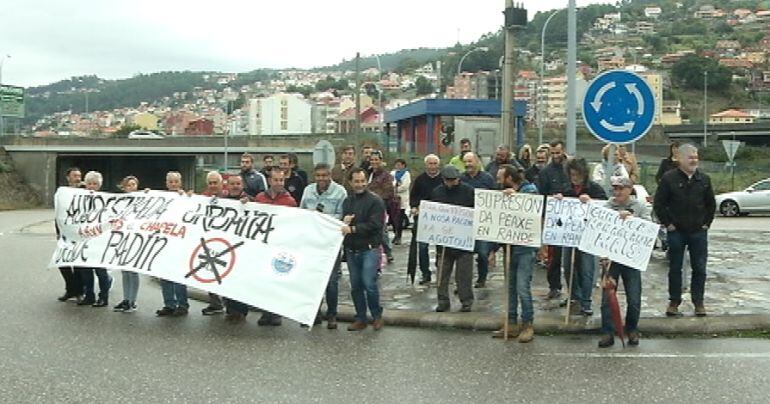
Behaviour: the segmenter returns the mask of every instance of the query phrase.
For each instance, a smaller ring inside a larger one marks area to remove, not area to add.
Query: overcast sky
[[[355,0],[223,0],[213,1],[191,0],[1,0],[0,5],[0,57],[7,55],[2,68],[2,83],[26,86],[41,85],[78,75],[92,74],[111,79],[166,70],[207,70],[242,72],[258,68],[313,67],[335,64],[345,58],[351,59],[358,50],[364,55],[387,53],[406,48],[450,46],[457,42],[469,43],[485,33],[497,30],[501,23],[505,0],[393,0],[374,2]],[[523,0],[531,19],[536,12],[565,7],[567,0]],[[578,6],[609,1],[577,0]]]

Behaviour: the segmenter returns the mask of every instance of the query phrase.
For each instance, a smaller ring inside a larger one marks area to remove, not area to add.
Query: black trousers
[[[75,271],[72,267],[60,267],[59,270],[64,280],[65,284],[65,293],[71,296],[82,295],[84,292],[83,287],[83,283],[81,277]]]

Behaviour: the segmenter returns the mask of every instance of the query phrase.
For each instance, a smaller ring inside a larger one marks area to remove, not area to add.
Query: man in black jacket
[[[414,218],[412,242],[417,244],[416,237],[416,230],[418,226],[419,214],[419,208],[421,200],[429,200],[434,189],[442,184],[442,178],[440,174],[440,158],[434,154],[429,154],[424,158],[425,172],[416,177],[412,185],[409,202],[410,202],[411,214]],[[431,272],[429,266],[430,262],[429,253],[429,245],[420,241],[417,246],[418,250],[419,267],[422,275],[419,285],[429,284],[431,281]]]
[[[549,143],[550,148],[551,162],[543,169],[539,173],[537,184],[537,188],[541,194],[549,196],[566,192],[569,188],[570,181],[565,167],[566,159],[564,152],[564,144],[560,139]],[[547,278],[550,290],[547,297],[550,299],[557,298],[561,293],[561,263],[562,259],[560,247],[549,246],[549,264],[547,274]]]
[[[240,159],[240,166],[241,170],[239,174],[243,183],[243,191],[247,194],[249,198],[253,198],[258,194],[266,190],[267,188],[267,182],[264,175],[254,168],[254,159],[252,155],[248,153],[244,153]]]
[[[473,274],[473,252],[446,247],[437,246],[437,252],[439,256],[440,266],[438,275],[438,286],[437,293],[438,301],[437,312],[450,311],[450,301],[448,291],[448,287],[453,268],[456,264],[456,273],[455,278],[458,286],[459,296],[462,305],[460,311],[465,312],[470,312],[474,299],[472,284]],[[474,189],[468,185],[460,182],[460,173],[458,169],[449,163],[441,169],[443,184],[432,191],[431,201],[447,204],[473,208],[475,202]]]
[[[666,316],[681,316],[678,307],[681,303],[682,285],[682,266],[685,246],[689,247],[692,270],[691,285],[691,294],[696,316],[705,316],[704,297],[707,255],[707,231],[713,221],[716,207],[714,193],[709,176],[698,169],[698,149],[690,144],[684,144],[679,149],[679,168],[670,170],[663,175],[655,195],[654,210],[662,225],[666,226],[669,249],[669,271],[668,275],[669,305],[666,311]]]
[[[383,221],[385,210],[384,202],[380,197],[366,189],[368,176],[363,168],[356,168],[351,171],[350,181],[353,192],[343,201],[343,221],[345,225],[340,229],[345,236],[343,244],[346,254],[351,286],[351,296],[356,310],[355,321],[348,327],[348,331],[361,331],[367,327],[367,305],[374,319],[373,327],[376,331],[383,327],[382,310],[380,302],[377,278],[377,273],[380,262],[380,246],[382,242]]]

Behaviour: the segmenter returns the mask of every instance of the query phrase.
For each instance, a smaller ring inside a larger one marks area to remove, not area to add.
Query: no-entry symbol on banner
[[[185,275],[185,278],[192,277],[202,283],[209,283],[216,282],[221,285],[223,279],[231,272],[236,260],[236,255],[234,250],[243,244],[243,240],[234,245],[222,238],[213,238],[206,240],[201,238],[200,243],[193,251],[190,257],[189,264],[190,271]],[[203,274],[200,270],[204,270]]]

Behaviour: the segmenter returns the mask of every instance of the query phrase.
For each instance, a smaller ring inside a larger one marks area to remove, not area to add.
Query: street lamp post
[[[378,102],[380,127],[379,130],[382,135],[384,128],[384,109],[382,103],[382,88],[381,84],[382,72],[381,62],[379,57],[376,53],[374,56],[376,58],[378,69],[378,80],[377,84],[378,96]]]
[[[457,73],[457,75],[460,75],[462,71],[462,64],[465,58],[472,53],[478,51],[488,52],[490,48],[483,46],[481,47],[477,47],[465,53],[461,58],[458,64]]]
[[[541,61],[539,82],[538,91],[538,115],[539,119],[538,126],[538,145],[543,144],[543,136],[544,124],[543,97],[542,93],[543,87],[543,81],[545,69],[545,50],[544,43],[546,28],[553,17],[563,9],[552,12],[546,20],[541,31]]]
[[[707,103],[707,91],[708,75],[708,71],[704,69],[704,103],[703,112],[704,116],[703,125],[703,147],[706,148],[707,146],[707,126],[708,122]]]
[[[2,99],[0,96],[0,136],[4,136],[5,134],[4,123],[3,111],[2,107],[3,103],[2,104]],[[5,59],[10,59],[11,57],[12,56],[5,54],[7,55],[0,56],[0,87],[2,87],[2,70]]]

